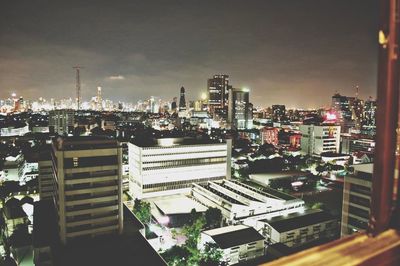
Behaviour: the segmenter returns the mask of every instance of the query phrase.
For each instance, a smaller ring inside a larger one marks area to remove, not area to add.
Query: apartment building
[[[117,141],[103,137],[60,137],[53,140],[52,151],[52,160],[54,180],[53,185],[54,192],[53,197],[58,218],[59,235],[61,240],[64,244],[74,239],[85,238],[105,234],[116,234],[121,233],[123,224],[122,203],[122,180],[121,176],[122,154],[122,149]]]
[[[341,235],[344,236],[352,234],[356,232],[367,230],[370,214],[371,192],[373,172],[373,166],[372,162],[367,164],[362,164],[354,165],[354,173],[344,177],[343,200],[341,230]]]

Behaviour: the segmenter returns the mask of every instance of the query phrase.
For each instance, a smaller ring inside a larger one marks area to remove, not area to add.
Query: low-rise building
[[[322,239],[332,239],[338,235],[338,220],[326,211],[316,210],[309,210],[303,213],[295,213],[287,215],[274,217],[270,219],[265,219],[257,221],[256,227],[265,237],[268,244],[282,243],[289,247],[296,247],[307,244],[314,241]]]
[[[3,170],[4,172],[4,180],[7,181],[19,181],[23,179],[25,168],[25,160],[23,155],[21,154],[16,155],[18,156],[10,156],[6,157],[4,164]]]
[[[222,250],[223,254],[222,261],[227,263],[229,265],[235,264],[257,258],[264,255],[265,250],[264,237],[252,227],[244,225],[235,225],[233,226],[229,226],[203,231],[201,234],[198,246],[200,250],[204,249],[207,243],[215,244]]]
[[[193,184],[192,191],[192,196],[201,203],[209,207],[219,208],[226,221],[231,224],[242,223],[253,226],[257,220],[269,218],[276,216],[283,215],[295,212],[300,212],[304,211],[304,201],[291,196],[269,188],[259,189],[250,186],[236,181],[225,180],[221,181],[210,181],[206,184],[201,185],[197,184]]]

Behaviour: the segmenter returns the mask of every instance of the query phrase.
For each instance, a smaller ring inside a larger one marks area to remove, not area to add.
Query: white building
[[[257,220],[269,218],[295,212],[304,212],[304,201],[272,189],[266,188],[262,190],[254,188],[248,185],[236,181],[224,180],[222,181],[216,181],[201,185],[193,184],[192,195],[196,200],[209,207],[214,207],[220,209],[224,218],[231,224],[242,223],[253,226]]]
[[[257,221],[256,228],[259,231],[264,235],[268,244],[282,243],[289,247],[297,247],[317,240],[322,238],[325,239],[333,239],[338,233],[338,220],[329,213],[325,211],[317,210],[309,210],[303,213],[297,213],[265,219]]]
[[[22,136],[29,132],[29,128],[28,124],[23,125],[25,126],[17,127],[13,127],[13,126],[1,128],[0,131],[0,136],[6,136],[4,137],[15,136]]]
[[[191,189],[191,183],[197,183],[202,184],[208,181],[219,180],[226,178],[230,178],[231,144],[231,139],[225,142],[211,141],[205,141],[193,139],[179,138],[180,139],[167,138],[163,139],[159,139],[145,145],[141,143],[129,143],[129,160],[130,192],[133,197],[138,198],[145,198],[184,193],[189,193]]]
[[[264,237],[252,227],[244,225],[234,225],[210,230],[202,231],[198,245],[200,250],[204,250],[207,243],[215,244],[222,250],[223,254],[222,261],[226,262],[229,265],[247,261],[264,255],[265,250]]]
[[[303,154],[314,155],[319,155],[325,152],[333,152],[338,153],[340,146],[340,131],[341,127],[333,125],[300,125],[300,131],[302,135],[301,140],[301,150]]]
[[[5,158],[3,170],[4,172],[4,181],[19,181],[23,179],[25,171],[25,160],[23,155],[21,154],[16,155],[18,156],[9,156]]]

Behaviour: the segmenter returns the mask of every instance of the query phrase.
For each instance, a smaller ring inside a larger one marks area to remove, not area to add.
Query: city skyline
[[[205,0],[195,5],[176,1],[165,4],[154,1],[142,3],[120,1],[112,6],[96,0],[96,6],[88,4],[77,9],[76,2],[56,5],[41,1],[37,4],[22,1],[23,7],[15,3],[7,3],[1,13],[0,39],[3,44],[0,48],[1,59],[0,98],[7,98],[13,92],[28,98],[43,96],[47,98],[75,98],[75,76],[72,66],[79,64],[85,67],[82,72],[82,97],[87,100],[93,96],[98,86],[103,88],[103,97],[117,101],[123,99],[132,103],[155,95],[167,100],[179,95],[180,86],[187,88],[187,98],[191,100],[199,99],[207,88],[207,78],[218,73],[230,75],[230,83],[235,87],[247,87],[251,89],[251,101],[256,106],[266,106],[278,103],[300,108],[316,108],[329,105],[331,95],[336,92],[346,95],[355,95],[355,86],[360,86],[360,98],[375,97],[376,83],[376,26],[377,16],[374,1],[309,1],[298,4],[286,5],[277,1],[250,1],[251,4],[235,1],[212,3]],[[33,12],[18,12],[23,8]],[[153,10],[145,16],[143,10]],[[296,91],[297,97],[288,97]],[[217,13],[222,8],[227,12]]]

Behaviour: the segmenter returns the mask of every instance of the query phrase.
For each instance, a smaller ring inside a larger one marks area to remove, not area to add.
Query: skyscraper
[[[102,111],[103,108],[102,103],[102,89],[99,85],[99,87],[97,87],[97,109],[98,111]]]
[[[59,235],[61,240],[64,244],[75,238],[86,236],[92,236],[108,234],[117,234],[122,232],[123,221],[122,212],[122,180],[121,176],[122,154],[122,149],[117,141],[101,137],[59,137],[53,141],[52,149],[53,180],[53,200],[55,205],[58,218]]]
[[[228,107],[229,88],[232,88],[229,85],[229,75],[219,74],[212,77],[214,78],[208,79],[207,85],[209,97],[208,98],[208,103],[211,113],[218,116],[226,119],[228,115],[226,115]]]
[[[354,126],[355,124],[352,119],[352,105],[355,99],[354,97],[349,97],[341,95],[337,93],[332,96],[332,101],[331,106],[332,110],[334,110],[337,116],[337,122],[341,125],[342,129],[342,133],[343,132],[347,133],[348,129]]]
[[[375,135],[376,129],[376,109],[377,105],[375,101],[370,98],[365,102],[363,112],[363,118],[361,128],[361,133],[366,134],[373,136]]]
[[[231,88],[229,91],[228,119],[228,123],[230,123],[232,127],[239,129],[249,129],[253,126],[252,106],[249,102],[249,89],[243,88],[237,89],[239,88]]]
[[[182,86],[180,90],[180,94],[179,107],[179,111],[185,111],[186,109],[185,91],[185,88]]]

